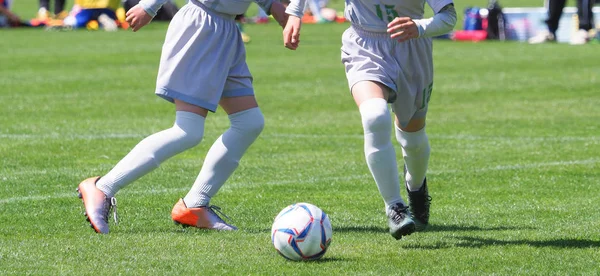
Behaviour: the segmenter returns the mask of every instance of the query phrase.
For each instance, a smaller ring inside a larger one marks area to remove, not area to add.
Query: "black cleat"
[[[389,208],[387,211],[388,221],[389,230],[391,235],[397,240],[401,239],[403,235],[406,236],[412,234],[415,230],[416,225],[412,218],[410,213],[409,208],[400,203],[397,203]]]

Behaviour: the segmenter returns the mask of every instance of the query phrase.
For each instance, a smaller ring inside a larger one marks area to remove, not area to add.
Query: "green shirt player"
[[[364,131],[364,152],[367,164],[383,198],[391,235],[397,239],[422,229],[428,224],[431,198],[428,193],[426,175],[430,152],[430,148],[425,129],[426,113],[433,86],[432,37],[447,33],[453,29],[456,23],[456,14],[452,0],[346,0],[345,9],[345,17],[351,22],[351,26],[343,33],[341,55],[351,93],[360,112]],[[404,160],[404,178],[409,201],[407,206],[401,196],[398,170],[395,151],[391,141],[392,123],[387,104],[390,104],[395,115],[395,131],[396,137],[401,146]],[[286,10],[289,14],[299,15],[304,3],[300,2],[291,3]],[[425,3],[429,3],[435,14],[432,18],[423,18]],[[290,16],[290,21],[298,19]]]

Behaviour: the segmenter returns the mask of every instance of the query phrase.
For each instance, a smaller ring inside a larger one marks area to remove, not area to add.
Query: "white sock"
[[[109,197],[113,196],[122,188],[158,167],[162,162],[175,155],[199,144],[203,137],[205,117],[189,112],[181,111],[177,111],[175,125],[170,128],[151,135],[141,141],[108,173],[99,179],[96,185],[102,191]]]
[[[196,180],[191,189],[183,199],[184,203],[190,208],[203,206],[207,206],[211,198],[215,195],[225,182],[232,174],[238,166],[240,160],[245,152],[260,134],[264,126],[264,118],[259,108],[257,107],[229,115],[229,119],[231,124],[230,128],[221,135],[210,148],[200,172]]]
[[[386,99],[375,98],[365,101],[360,105],[359,110],[361,115],[364,132],[364,149],[366,161],[386,205],[386,209],[390,206],[396,203],[405,203],[400,195],[400,190],[399,177],[395,150],[391,141],[392,120],[388,108]]]
[[[403,157],[407,170],[407,174],[405,175],[407,184],[410,191],[416,191],[420,189],[426,176],[430,154],[430,146],[424,127],[420,130],[416,132],[407,132],[403,131],[396,126],[396,138],[402,147]]]

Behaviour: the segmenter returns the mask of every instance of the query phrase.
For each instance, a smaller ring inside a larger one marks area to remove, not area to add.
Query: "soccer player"
[[[200,143],[204,134],[205,119],[209,112],[215,112],[219,104],[229,116],[230,126],[214,143],[208,152],[199,174],[190,191],[174,205],[171,213],[173,221],[184,226],[222,230],[236,230],[235,226],[226,223],[217,213],[219,209],[209,203],[211,199],[235,170],[244,153],[260,134],[264,125],[264,118],[255,98],[251,75],[246,60],[245,47],[235,20],[236,15],[246,12],[252,0],[224,0],[217,2],[210,0],[190,0],[179,11],[171,21],[162,50],[155,93],[175,105],[175,121],[172,127],[151,135],[140,142],[104,176],[86,179],[77,186],[84,205],[86,214],[94,230],[99,233],[109,233],[108,217],[111,209],[117,204],[114,196],[120,189],[158,167],[163,161]],[[150,22],[165,0],[143,0],[127,12],[126,19],[134,33]],[[285,40],[285,46],[291,49],[298,47],[300,24],[286,25],[288,16],[280,3],[272,0],[256,1],[261,7],[270,12],[280,25],[284,26],[290,37]]]
[[[384,201],[391,235],[397,239],[422,229],[428,224],[430,203],[431,199],[428,193],[426,174],[430,153],[430,147],[425,130],[426,115],[433,86],[432,37],[447,33],[454,28],[457,18],[452,0],[390,0],[385,1],[373,0],[346,0],[345,15],[352,25],[343,33],[341,54],[350,90],[361,116],[364,133],[364,152],[367,164]],[[398,170],[395,150],[391,141],[392,122],[388,107],[390,103],[394,112],[396,137],[401,146],[404,160],[405,187],[408,194],[408,207],[401,196]],[[424,6],[426,1],[436,14],[432,17],[424,20]],[[293,14],[299,14],[301,6],[291,5],[287,8],[294,10]]]
[[[56,27],[79,28],[86,27],[90,21],[98,21],[105,31],[115,31],[118,29],[116,11],[120,5],[120,0],[75,0],[75,4],[72,9],[69,15],[65,18],[62,26],[58,26]]]

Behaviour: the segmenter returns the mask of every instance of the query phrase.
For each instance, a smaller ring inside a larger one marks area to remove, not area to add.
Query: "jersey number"
[[[385,14],[387,18],[387,22],[391,22],[394,18],[399,17],[399,16],[395,9],[395,5],[389,5],[375,4],[375,7],[377,15],[382,21],[384,21],[384,17],[383,12],[385,9]]]
[[[423,89],[423,95],[422,104],[421,108],[424,108],[426,104],[430,101],[430,99],[432,92],[433,87],[433,83],[430,83],[430,84],[427,88]]]

